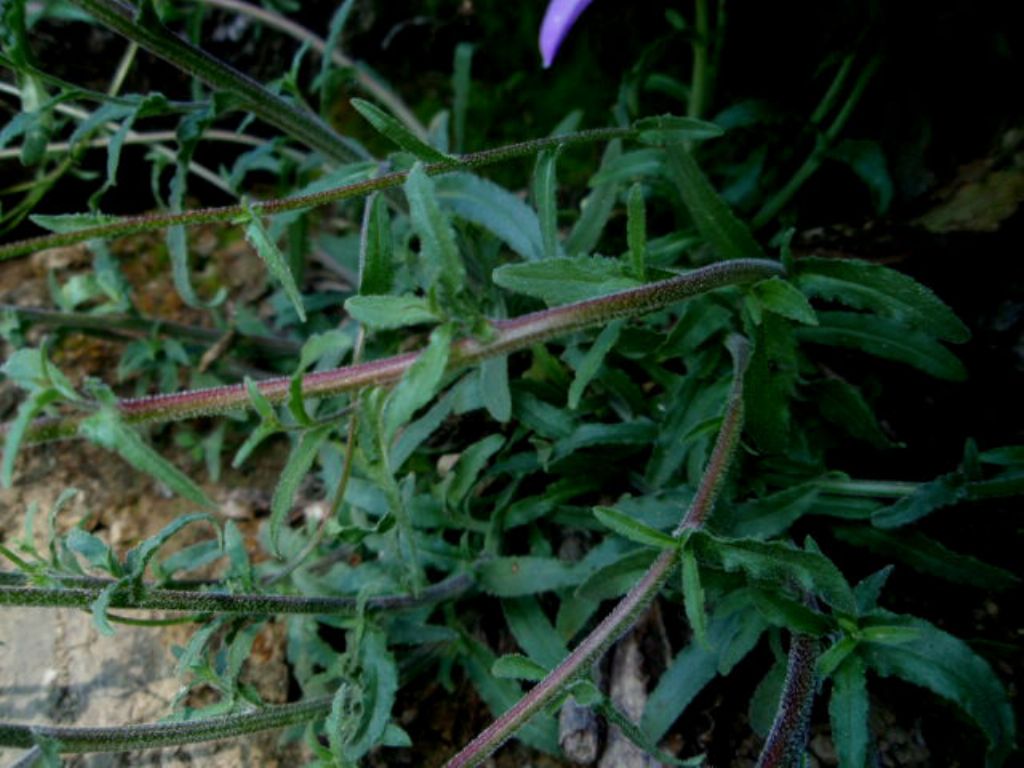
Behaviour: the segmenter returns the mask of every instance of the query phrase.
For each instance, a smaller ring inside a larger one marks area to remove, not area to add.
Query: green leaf
[[[633,128],[639,132],[638,141],[655,146],[663,146],[720,137],[726,133],[721,127],[713,123],[693,118],[667,114],[644,118],[634,121]]]
[[[864,768],[867,764],[870,733],[868,725],[869,705],[864,665],[859,656],[853,655],[846,658],[836,669],[832,676],[833,686],[829,704],[829,713],[832,735],[840,768]]]
[[[98,412],[82,421],[78,428],[78,434],[87,440],[117,454],[136,469],[149,475],[165,485],[175,493],[203,507],[214,508],[214,504],[196,483],[155,451],[130,427],[122,421],[119,413],[113,407],[104,407]]]
[[[434,183],[424,170],[421,163],[416,163],[410,171],[403,187],[410,206],[410,216],[413,228],[420,240],[421,271],[425,289],[431,289],[436,284],[440,285],[449,300],[462,292],[465,276],[465,270],[457,249],[454,233],[446,215],[441,211]]]
[[[592,509],[596,518],[610,530],[628,540],[647,546],[662,549],[676,548],[680,542],[670,535],[639,522],[625,513],[610,507],[596,506]]]
[[[856,309],[869,310],[878,314],[910,325],[938,338],[953,342],[964,342],[970,338],[970,332],[954,313],[930,290],[908,276],[879,264],[853,259],[829,259],[818,257],[806,257],[797,262],[798,272],[795,278],[796,285],[808,296],[841,303]]]
[[[74,401],[81,399],[64,374],[48,360],[44,349],[30,348],[14,350],[0,368],[0,372],[20,388],[30,392],[36,390],[55,389],[66,399]]]
[[[153,557],[168,540],[185,527],[195,522],[204,521],[211,523],[218,532],[215,518],[209,514],[195,513],[178,517],[164,527],[156,534],[147,538],[127,553],[125,560],[125,566],[129,577],[139,581],[143,578],[146,567]]]
[[[701,582],[699,567],[697,559],[691,549],[684,545],[680,549],[681,563],[682,590],[684,602],[684,609],[697,643],[706,648],[709,647],[707,632],[707,617],[704,592]]]
[[[777,276],[768,280],[759,282],[752,286],[751,291],[765,309],[794,321],[810,325],[817,325],[818,321],[814,311],[803,294],[789,282]]]
[[[35,416],[51,404],[61,398],[61,394],[55,389],[42,389],[34,391],[21,403],[15,417],[9,424],[6,433],[3,437],[3,446],[2,465],[0,465],[0,483],[6,488],[10,488],[12,483],[16,456],[26,430]]]
[[[630,189],[627,200],[627,239],[633,276],[642,282],[646,279],[646,212],[642,186],[636,182]]]
[[[370,102],[358,98],[354,98],[349,101],[355,109],[380,133],[401,148],[414,155],[420,160],[428,162],[457,163],[458,159],[439,151],[416,136],[405,125]]]
[[[768,734],[774,721],[775,715],[779,705],[786,675],[786,663],[778,659],[759,683],[750,701],[748,712],[751,727],[760,737],[765,738]]]
[[[467,447],[462,452],[450,476],[451,480],[447,486],[446,499],[448,504],[453,507],[463,502],[476,482],[490,458],[504,446],[506,437],[496,434],[487,436]]]
[[[663,175],[666,170],[666,161],[665,154],[661,149],[647,148],[618,153],[614,158],[607,158],[599,170],[589,181],[590,187],[595,188],[610,184],[643,179]]]
[[[715,537],[705,531],[695,531],[689,539],[701,563],[731,572],[741,571],[756,584],[771,583],[787,588],[794,583],[807,591],[818,595],[835,608],[850,614],[856,613],[856,605],[852,590],[836,566],[821,554],[802,550],[783,542],[766,542],[749,539],[730,539]]]
[[[688,151],[678,144],[666,147],[671,177],[678,188],[684,202],[702,236],[718,253],[722,259],[764,257],[763,251],[746,226],[736,218],[728,206],[716,193]]]
[[[508,373],[508,357],[503,355],[486,359],[479,365],[478,382],[480,397],[486,409],[493,419],[503,423],[508,422],[511,418],[512,404]]]
[[[522,680],[533,682],[542,680],[548,672],[545,668],[528,658],[518,654],[509,654],[497,658],[491,668],[491,674],[498,678]]]
[[[893,566],[889,565],[871,574],[863,579],[854,586],[854,590],[859,613],[867,613],[876,609],[880,594],[893,570]]]
[[[85,558],[86,562],[92,566],[103,570],[115,576],[121,576],[122,569],[116,557],[108,546],[99,538],[77,527],[70,530],[65,539],[68,549],[72,552]]]
[[[739,589],[717,603],[710,615],[708,622],[708,649],[693,641],[680,651],[663,674],[648,698],[640,724],[641,729],[655,742],[660,740],[698,694],[718,674],[725,675],[754,648],[765,628],[765,624],[751,604],[749,593]]]
[[[392,329],[421,324],[437,324],[442,319],[431,309],[431,303],[426,298],[409,295],[400,296],[380,295],[359,295],[351,297],[345,301],[345,309],[355,319],[368,327],[376,329]]]
[[[612,320],[604,328],[576,367],[575,376],[568,392],[568,407],[573,410],[577,409],[584,390],[590,382],[597,374],[608,352],[614,347],[625,324],[624,320]]]
[[[380,194],[369,197],[364,239],[361,244],[360,257],[359,292],[360,296],[388,294],[392,288],[393,274],[392,256],[394,249],[390,221],[385,198]]]
[[[487,705],[494,717],[502,714],[519,701],[522,695],[521,685],[517,682],[495,677],[492,673],[495,657],[486,645],[470,637],[463,636],[464,651],[457,653],[457,658],[465,668],[474,688]],[[551,754],[558,754],[558,730],[555,718],[545,713],[540,713],[532,718],[516,733],[516,737],[528,744]]]
[[[745,377],[744,398],[746,416],[745,426],[759,448],[769,453],[782,453],[788,445],[791,419],[790,401],[794,393],[798,371],[796,345],[792,325],[774,313],[764,315],[761,323],[752,329],[753,351]]]
[[[568,654],[566,643],[547,618],[537,598],[533,596],[515,598],[506,598],[501,601],[504,615],[510,631],[519,646],[542,671],[555,668]]]
[[[504,265],[493,272],[492,279],[499,286],[508,290],[539,298],[551,306],[594,298],[630,288],[637,287],[640,283],[628,275],[621,261],[599,257],[582,257],[554,258],[540,262]]]
[[[569,563],[553,558],[530,556],[510,556],[494,558],[481,564],[478,573],[480,585],[484,592],[501,597],[518,597],[578,585],[581,580],[581,573]]]
[[[557,191],[556,164],[559,148],[543,150],[538,155],[535,166],[533,181],[533,200],[538,212],[543,248],[544,259],[551,259],[559,255],[559,247],[557,234]]]
[[[762,617],[772,625],[786,628],[793,632],[821,637],[835,631],[835,622],[804,604],[777,591],[753,588],[754,603]]]
[[[265,264],[269,272],[282,287],[285,293],[296,312],[301,322],[306,322],[306,315],[300,292],[284,255],[280,250],[265,226],[259,214],[255,212],[246,203],[247,217],[247,225],[245,231],[246,238],[254,247],[259,257]]]
[[[658,554],[647,547],[624,554],[608,565],[600,568],[586,578],[575,592],[577,597],[597,602],[602,600],[616,598],[626,593],[643,576]]]
[[[469,173],[449,173],[435,179],[437,197],[441,205],[459,217],[478,225],[496,236],[511,249],[529,262],[544,259],[544,244],[537,214],[521,198],[492,182]]]
[[[893,196],[893,184],[888,169],[885,155],[878,143],[874,141],[846,139],[829,151],[829,156],[848,165],[867,186],[871,194],[872,201],[876,214],[884,214],[888,209]]]
[[[851,436],[869,443],[879,448],[893,447],[895,445],[882,430],[874,411],[859,389],[838,376],[832,376],[827,379],[811,384],[814,399],[823,416],[829,421],[842,428]]]
[[[565,251],[569,256],[590,255],[595,248],[618,200],[620,180],[616,179],[598,183],[594,180],[604,173],[605,169],[616,163],[622,154],[621,141],[613,140],[608,144],[603,153],[601,167],[590,183],[592,191],[582,202],[579,216],[565,242]]]
[[[872,643],[864,645],[862,651],[866,664],[882,676],[895,676],[928,689],[957,705],[976,723],[989,742],[986,766],[1000,766],[1013,748],[1015,741],[1014,714],[1005,690],[987,662],[973,651],[966,643],[919,618],[879,611],[872,615],[889,625],[897,625],[915,629],[920,633],[918,639],[896,645]]]
[[[872,524],[880,528],[890,529],[900,527],[916,521],[938,510],[958,503],[966,498],[965,477],[959,472],[954,472],[939,477],[932,481],[921,485],[911,494],[889,506],[878,510],[871,517]]]
[[[455,48],[453,63],[452,90],[453,90],[452,109],[454,117],[453,121],[455,152],[464,152],[466,148],[465,133],[471,83],[471,71],[472,57],[475,49],[474,45],[467,43],[459,43]]]
[[[110,624],[107,613],[111,603],[116,593],[123,587],[122,582],[118,581],[104,588],[90,606],[94,624],[99,632],[105,636],[113,636],[115,633],[114,627]]]
[[[439,390],[447,365],[452,337],[452,328],[448,325],[441,325],[433,330],[428,344],[405,373],[388,397],[383,417],[384,431],[383,437],[385,444],[389,444],[399,428],[410,420],[417,410],[431,401]]]
[[[979,560],[973,557],[952,551],[919,531],[901,532],[881,530],[869,527],[850,527],[844,526],[833,529],[836,536],[843,540],[905,563],[917,571],[955,583],[967,584],[985,589],[996,590],[1010,589],[1020,584],[1020,578],[1006,570]]]
[[[271,501],[271,514],[269,526],[270,540],[275,556],[280,556],[279,544],[281,529],[291,511],[295,495],[302,480],[311,468],[321,446],[327,439],[334,428],[333,423],[304,431],[294,443],[280,476]]]
[[[362,635],[359,646],[360,680],[365,698],[361,703],[361,718],[349,736],[343,752],[347,760],[354,763],[366,755],[383,737],[390,718],[398,686],[398,668],[394,658],[387,648],[387,638],[383,631],[369,629]]]
[[[802,327],[796,330],[797,338],[803,342],[857,349],[887,359],[911,365],[935,377],[959,382],[966,377],[966,371],[958,359],[931,336],[921,331],[916,331],[897,321],[874,315],[842,312],[818,312],[819,323],[818,327]]]

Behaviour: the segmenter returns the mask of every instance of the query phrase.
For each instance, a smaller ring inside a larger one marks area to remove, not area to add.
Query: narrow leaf
[[[606,169],[614,165],[622,154],[621,140],[610,141],[603,154],[601,167],[589,183],[593,191],[582,201],[579,216],[565,242],[565,251],[569,256],[588,255],[593,252],[601,236],[618,200],[621,178],[611,178],[606,181],[596,182],[597,177],[605,175]]]
[[[351,297],[345,301],[345,309],[353,318],[370,328],[377,329],[392,329],[415,325],[440,322],[441,318],[432,310],[430,303],[426,298],[409,295],[400,296],[380,295],[361,295]]]
[[[643,282],[646,278],[646,212],[642,186],[636,182],[630,189],[627,201],[627,242],[629,250],[633,276]]]
[[[279,543],[281,529],[291,511],[295,495],[302,480],[311,468],[321,446],[334,428],[334,425],[324,425],[303,432],[292,448],[285,466],[281,473],[271,501],[270,539],[274,554],[280,556]]]
[[[258,214],[248,208],[248,222],[245,232],[246,238],[254,247],[258,255],[264,262],[271,274],[283,288],[286,295],[293,306],[301,322],[306,322],[306,315],[301,295],[292,273],[285,257],[276,244]]]
[[[639,119],[632,126],[639,131],[638,140],[643,143],[656,146],[664,146],[672,144],[680,144],[691,141],[715,138],[724,135],[724,130],[716,124],[694,118],[671,115],[663,115]]]
[[[441,205],[459,217],[481,227],[497,237],[511,249],[528,261],[543,260],[545,253],[539,220],[535,211],[520,198],[497,184],[469,173],[449,173],[435,179],[437,197]]]
[[[817,325],[818,321],[814,311],[803,294],[788,281],[776,277],[769,280],[760,282],[754,285],[751,290],[766,310],[774,312],[791,320],[809,325]]]
[[[1010,589],[1020,584],[1020,578],[1011,572],[969,556],[952,551],[919,531],[888,531],[870,527],[838,527],[833,529],[836,536],[841,539],[905,563],[917,571],[955,583],[967,584],[985,589],[996,590]]]
[[[610,530],[628,540],[648,546],[664,549],[677,547],[679,542],[670,535],[639,522],[625,513],[611,507],[595,506],[593,510],[595,517]]]
[[[359,295],[364,296],[390,293],[393,277],[392,255],[393,249],[391,226],[385,198],[379,194],[373,196],[367,203],[369,209],[366,214],[366,226],[360,253]]]
[[[457,159],[436,149],[422,140],[410,131],[405,125],[370,102],[358,98],[354,98],[349,101],[355,109],[380,133],[401,148],[414,155],[420,160],[428,162],[458,163]]]
[[[534,682],[542,680],[546,675],[548,670],[525,656],[517,654],[507,654],[496,659],[491,669],[491,673],[498,678],[514,679]]]
[[[548,259],[555,258],[558,254],[557,219],[557,197],[556,163],[558,153],[557,149],[543,151],[538,155],[534,171],[533,188],[533,199],[538,212],[541,232],[544,258]]]
[[[869,706],[864,666],[859,656],[851,655],[833,672],[833,686],[829,704],[829,711],[832,733],[840,768],[863,768],[867,763],[869,740],[869,730],[868,726]]]
[[[407,423],[418,409],[430,402],[438,391],[447,365],[452,336],[452,328],[448,325],[440,325],[432,332],[429,343],[405,373],[388,397],[384,414],[384,443],[389,444],[399,427]]]
[[[704,592],[701,582],[698,562],[691,549],[684,545],[681,549],[681,566],[682,588],[685,612],[697,643],[706,648],[709,648],[707,632],[707,617]]]
[[[962,473],[954,472],[939,477],[932,481],[921,485],[911,494],[889,506],[881,509],[871,515],[872,524],[880,528],[897,528],[919,520],[937,510],[956,504],[966,498],[965,479]]]
[[[410,206],[410,216],[413,227],[421,242],[422,274],[425,289],[430,289],[438,282],[450,299],[462,292],[465,271],[456,246],[454,233],[446,216],[440,209],[434,183],[424,170],[421,163],[417,163],[410,171],[404,185],[404,190]]]
[[[702,236],[724,258],[764,257],[763,252],[747,227],[737,219],[728,206],[717,194],[688,151],[681,146],[674,144],[666,148],[672,178],[679,190],[683,200]]]
[[[106,407],[81,422],[77,433],[87,440],[117,454],[135,468],[161,482],[177,494],[199,505],[210,508],[215,506],[198,485],[154,450],[131,428],[121,421],[120,416],[114,409]]]
[[[819,312],[818,316],[820,325],[813,327],[802,327],[796,330],[797,338],[805,342],[857,349],[887,359],[911,365],[935,377],[960,382],[966,377],[966,371],[958,359],[931,336],[923,332],[911,329],[899,322],[878,316],[858,313],[836,312]]]
[[[499,286],[508,290],[529,295],[543,300],[550,306],[593,298],[638,286],[639,282],[627,274],[621,261],[596,257],[569,257],[524,264],[509,264],[495,270],[491,278]]]
[[[606,325],[576,367],[576,374],[568,393],[568,407],[574,410],[578,408],[580,400],[585,389],[590,382],[597,374],[605,358],[618,339],[626,321],[620,320],[613,320]]]
[[[892,319],[906,323],[941,339],[953,342],[964,342],[970,337],[970,332],[955,314],[932,291],[908,276],[882,265],[855,259],[830,259],[817,257],[799,259],[796,285],[809,296],[842,303],[856,309],[868,310]]]
[[[507,356],[499,356],[486,359],[480,364],[478,382],[481,400],[491,417],[500,422],[504,423],[510,420],[512,407],[509,383]]]
[[[571,564],[552,558],[530,556],[494,558],[483,563],[478,572],[481,588],[487,593],[501,597],[518,597],[577,585],[581,579],[581,574]]]
[[[874,615],[887,624],[914,628],[920,633],[918,640],[894,645],[873,643],[862,646],[866,664],[882,676],[896,676],[930,690],[954,703],[971,717],[988,739],[989,745],[986,766],[1000,766],[1013,748],[1015,741],[1014,713],[1003,686],[987,662],[973,651],[966,643],[921,619],[879,611]]]

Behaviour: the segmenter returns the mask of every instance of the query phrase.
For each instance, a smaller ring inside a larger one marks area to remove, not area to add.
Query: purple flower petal
[[[540,32],[539,43],[544,69],[549,67],[568,32],[592,0],[551,0],[547,8]]]

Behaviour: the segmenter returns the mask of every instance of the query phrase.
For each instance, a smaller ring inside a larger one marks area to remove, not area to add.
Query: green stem
[[[339,135],[316,115],[269,91],[264,86],[166,29],[153,15],[116,0],[71,0],[100,22],[155,55],[203,81],[216,90],[231,94],[237,98],[241,106],[266,122],[339,163],[367,158],[366,153],[353,142]]]
[[[699,268],[682,275],[598,298],[560,306],[508,320],[491,321],[493,332],[487,340],[464,338],[452,344],[447,368],[455,370],[474,365],[486,359],[507,354],[583,328],[603,325],[615,318],[638,316],[720,287],[756,281],[784,274],[779,262],[758,259],[734,259]],[[252,407],[247,389],[242,384],[180,392],[120,401],[117,405],[125,421],[134,424],[169,421],[222,414]],[[302,380],[303,397],[322,398],[371,386],[389,385],[398,381],[419,356],[420,352],[411,352],[387,358],[306,375]],[[29,444],[75,436],[83,415],[36,420],[25,432],[24,441]],[[284,403],[291,394],[291,377],[279,377],[260,381],[256,385],[270,403]]]
[[[700,118],[705,110],[705,105],[708,89],[708,48],[710,33],[707,0],[696,0],[695,9],[695,34],[692,44],[692,67],[690,95],[687,112],[689,117]]]
[[[295,703],[261,708],[249,713],[182,722],[158,723],[111,727],[77,727],[0,723],[0,746],[28,749],[35,746],[37,738],[59,742],[60,751],[66,753],[113,752],[171,746],[228,738],[260,731],[280,728],[313,720],[329,712],[332,700],[331,695]]]
[[[116,609],[181,611],[195,613],[237,613],[255,615],[355,613],[358,609],[359,597],[347,597],[245,594],[146,587],[137,596],[128,590],[116,592],[109,605]],[[77,585],[52,588],[17,585],[19,574],[2,574],[0,589],[0,606],[89,608],[105,589],[115,582],[109,579],[95,578]],[[468,589],[473,580],[471,574],[459,574],[426,588],[417,595],[382,595],[368,598],[365,602],[367,609],[384,611],[405,610],[447,599]]]
[[[663,550],[644,575],[629,591],[601,623],[553,670],[521,699],[483,731],[468,745],[447,763],[447,768],[465,768],[479,765],[533,716],[564,692],[566,686],[596,663],[612,643],[631,627],[656,596],[678,562],[679,548]],[[711,510],[736,453],[743,424],[743,380],[749,355],[746,341],[735,336],[730,342],[734,356],[734,377],[721,427],[711,456],[690,507],[674,534],[678,540],[688,531],[700,526]]]
[[[828,129],[818,136],[815,147],[787,183],[767,201],[751,222],[752,228],[756,230],[766,225],[784,208],[821,165],[828,150],[845,126],[868,84],[878,68],[879,60],[873,59],[860,74],[849,96]],[[840,76],[845,77],[845,73],[841,67]]]
[[[862,497],[900,498],[913,494],[921,485],[913,482],[893,481],[847,480],[820,480],[815,483],[822,492],[843,496]]]
[[[48,234],[0,245],[0,261],[55,247],[63,247],[95,239],[105,239],[161,229],[175,225],[193,225],[232,221],[248,215],[246,207],[238,205],[198,209],[178,212],[116,218],[103,224],[69,232]],[[424,167],[425,172],[432,175],[458,170],[468,170],[515,158],[532,155],[550,147],[609,141],[618,138],[628,138],[637,134],[633,128],[604,128],[532,140],[464,155],[450,162],[432,163]],[[408,172],[402,171],[381,175],[368,180],[316,193],[251,203],[249,209],[264,216],[311,208],[400,186],[405,182]]]
[[[210,344],[218,342],[225,335],[223,330],[186,325],[151,317],[122,314],[97,314],[56,311],[40,308],[0,304],[0,314],[9,313],[28,323],[105,334],[111,334],[133,338],[148,338],[154,335]],[[285,355],[298,355],[302,345],[298,342],[280,337],[249,335],[235,331],[238,342],[268,352]]]

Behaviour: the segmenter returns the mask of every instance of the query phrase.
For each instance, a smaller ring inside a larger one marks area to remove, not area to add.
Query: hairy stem
[[[353,613],[358,610],[359,597],[308,596],[261,594],[236,594],[208,591],[164,589],[147,586],[137,595],[128,590],[116,592],[109,606],[118,609],[184,611],[195,613],[240,613],[252,615]],[[26,586],[27,579],[19,574],[0,574],[0,606],[7,605],[26,607],[67,607],[87,609],[114,580],[94,577],[54,588]],[[417,595],[381,595],[365,599],[366,609],[380,611],[406,610],[429,604],[461,594],[471,586],[474,578],[469,574],[459,574],[426,588]]]
[[[605,324],[615,318],[636,316],[662,308],[715,288],[760,280],[784,274],[779,262],[757,259],[734,259],[699,268],[679,276],[601,297],[560,306],[508,320],[492,320],[492,335],[486,340],[463,338],[452,345],[448,363],[450,371],[467,367],[489,358],[507,354],[576,330]],[[231,385],[119,401],[117,406],[127,423],[162,422],[221,414],[252,407],[245,385]],[[420,355],[417,351],[377,360],[310,374],[302,378],[302,393],[306,398],[320,398],[373,386],[396,383]],[[82,415],[36,420],[26,431],[24,439],[28,444],[71,437],[76,434]],[[291,377],[265,379],[256,385],[267,400],[273,403],[284,403],[290,395]]]
[[[679,560],[679,548],[670,548],[663,551],[640,579],[604,619],[563,661],[521,699],[482,732],[468,745],[447,763],[447,768],[462,768],[479,765],[495,750],[540,710],[559,696],[574,679],[587,672],[601,657],[611,644],[630,628],[654,599]],[[743,423],[743,381],[748,359],[747,342],[735,336],[730,342],[734,356],[734,377],[721,427],[709,461],[689,509],[673,535],[680,539],[686,531],[699,527],[709,514],[736,452]]]
[[[103,24],[155,55],[203,81],[216,90],[234,95],[244,108],[271,125],[339,163],[366,158],[366,154],[353,142],[339,135],[316,115],[269,91],[261,84],[166,29],[157,19],[146,12],[116,0],[72,0]]]
[[[765,744],[759,757],[756,768],[787,768],[792,765],[798,765],[807,739],[810,714],[814,698],[816,681],[815,666],[820,650],[818,642],[815,638],[805,635],[794,635],[789,650],[787,672],[776,715]]]
[[[74,727],[0,723],[0,746],[20,748],[33,748],[38,738],[59,742],[59,750],[66,753],[113,752],[180,745],[204,741],[229,738],[254,732],[279,728],[316,719],[330,711],[332,696],[327,696],[290,704],[264,707],[248,713],[183,722],[157,723],[111,727]]]
[[[183,211],[176,213],[120,217],[99,225],[68,232],[48,234],[0,245],[0,261],[25,255],[48,248],[62,247],[90,240],[112,238],[179,225],[193,225],[231,221],[247,215],[247,208],[241,204]],[[637,132],[631,128],[604,128],[532,140],[459,156],[451,162],[439,162],[424,166],[424,171],[431,175],[458,170],[468,170],[515,158],[532,155],[547,148],[605,141],[634,136]],[[355,183],[316,193],[250,203],[249,209],[263,216],[311,208],[400,186],[405,182],[408,172],[393,172]]]

